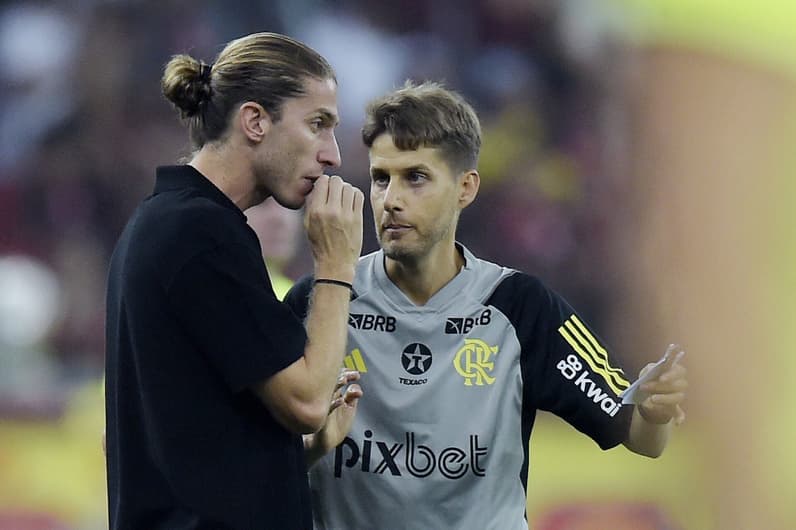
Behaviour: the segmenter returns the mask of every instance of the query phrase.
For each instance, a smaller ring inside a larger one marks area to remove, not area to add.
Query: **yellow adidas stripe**
[[[359,349],[355,349],[350,353],[354,360],[354,364],[359,372],[367,372],[367,368],[363,358]]]
[[[616,372],[624,374],[622,369],[609,367],[608,353],[578,318],[577,316],[573,314],[570,319],[578,326],[584,336],[585,336],[601,355],[600,356],[611,371],[616,373]]]
[[[595,364],[601,372],[604,378],[610,378],[616,385],[625,388],[629,386],[629,382],[622,377],[619,370],[610,366],[607,361],[598,356],[593,349],[591,344],[567,321],[566,326],[578,343],[586,349],[585,353],[591,357]]]
[[[588,339],[577,329],[573,326],[571,321],[567,320],[565,324],[574,337],[584,346],[595,362],[598,365],[609,373],[619,385],[629,386],[629,382],[623,377],[623,371],[619,369],[611,367],[608,358],[607,352],[601,347],[597,346],[601,351],[602,356],[595,351],[594,346],[596,341],[592,335],[581,325],[581,330],[590,338]]]
[[[351,354],[344,357],[344,364],[347,369],[352,370],[357,370],[363,373],[367,372],[367,368],[363,358],[359,349],[352,350]]]
[[[619,388],[609,372],[602,368],[597,366],[591,356],[585,352],[578,342],[572,337],[564,326],[558,328],[559,332],[578,354],[584,359],[594,372],[603,377],[603,378],[610,388],[614,391],[617,396],[621,394],[624,388]],[[625,389],[629,385],[624,385]]]

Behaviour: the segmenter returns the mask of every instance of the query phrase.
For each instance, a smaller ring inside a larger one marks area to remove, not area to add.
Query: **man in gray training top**
[[[350,307],[346,367],[362,373],[361,388],[338,400],[330,421],[319,433],[305,437],[305,445],[316,448],[310,459],[320,458],[310,470],[315,529],[392,529],[522,530],[528,527],[525,513],[529,439],[537,409],[553,412],[606,449],[621,443],[638,454],[660,456],[668,440],[671,424],[683,422],[682,402],[687,384],[684,367],[677,362],[677,348],[671,348],[664,372],[644,388],[652,395],[637,407],[621,405],[620,394],[630,382],[592,330],[562,298],[533,276],[478,259],[454,239],[459,215],[478,195],[480,128],[475,112],[459,95],[434,83],[406,86],[370,104],[362,137],[370,150],[371,202],[381,250],[359,259]],[[306,278],[295,286],[286,299],[300,316],[305,314],[312,280]]]

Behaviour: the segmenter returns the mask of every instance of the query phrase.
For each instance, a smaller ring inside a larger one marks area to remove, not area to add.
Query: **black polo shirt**
[[[280,426],[250,388],[301,358],[307,338],[302,323],[273,294],[255,233],[247,226],[244,214],[218,189],[191,166],[159,167],[154,193],[139,206],[124,230],[111,259],[107,299],[106,404],[108,453],[107,460],[110,529],[152,530],[157,529],[308,529],[312,528],[308,485],[301,438]]]

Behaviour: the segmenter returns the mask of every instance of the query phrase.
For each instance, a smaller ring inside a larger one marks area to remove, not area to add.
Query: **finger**
[[[349,384],[352,382],[357,381],[361,378],[361,374],[359,371],[355,370],[349,370],[347,369],[344,373],[343,375],[345,378],[346,383]]]
[[[653,384],[661,381],[666,382],[671,382],[678,379],[686,379],[687,370],[682,364],[674,364],[669,366],[665,366],[656,376],[647,382]],[[639,377],[641,377],[649,371],[650,367],[655,366],[652,364],[648,364],[641,372]]]
[[[364,195],[362,191],[358,188],[354,188],[355,192],[353,204],[354,212],[358,214],[361,214],[364,204]]]
[[[355,195],[355,189],[350,183],[345,183],[342,189],[342,195],[341,199],[343,212],[349,212],[353,210],[354,199]]]
[[[679,379],[686,380],[687,370],[683,365],[679,364],[673,364],[670,368],[662,373],[658,379],[663,382],[672,382]]]
[[[357,384],[351,384],[346,390],[343,400],[345,404],[350,406],[354,405],[363,394],[361,387]]]
[[[354,370],[350,370],[346,368],[342,368],[339,376],[336,382],[335,391],[336,391],[349,384],[360,379],[360,373]]]
[[[344,367],[342,367],[339,375],[338,380],[352,381],[357,380],[361,377],[360,371]]]
[[[327,204],[334,206],[339,206],[341,203],[344,184],[343,180],[339,176],[335,175],[329,178],[329,186],[328,191]]]
[[[330,414],[345,403],[344,399],[341,397],[337,397],[330,402],[329,413]]]
[[[352,384],[345,389],[345,394],[342,396],[342,390],[337,392],[334,398],[330,403],[329,414],[341,406],[345,405],[350,407],[355,406],[359,398],[361,398],[363,394],[361,387],[357,384]]]
[[[667,368],[671,367],[675,364],[684,356],[685,352],[681,346],[677,344],[670,344],[665,353],[664,357]]]
[[[328,194],[329,180],[329,176],[324,174],[315,180],[312,191],[308,194],[307,201],[308,206],[317,204],[322,204],[326,202]]]
[[[688,387],[688,382],[683,378],[672,381],[653,381],[642,384],[640,389],[650,394],[682,392],[686,391]]]
[[[336,381],[332,396],[334,398],[338,397],[342,394],[342,390],[345,386],[344,380],[340,378]]]
[[[675,425],[680,426],[678,425],[682,425],[685,421],[686,417],[686,415],[684,411],[680,405],[676,405],[675,421]]]
[[[651,402],[655,405],[659,405],[670,406],[678,405],[684,401],[685,397],[685,393],[679,392],[674,393],[666,394],[657,394],[653,395],[649,398]]]
[[[647,388],[642,388],[642,391],[646,393],[651,396],[654,395],[666,395],[681,394],[685,395],[687,390],[687,385],[683,384],[684,385],[657,385],[651,386]]]

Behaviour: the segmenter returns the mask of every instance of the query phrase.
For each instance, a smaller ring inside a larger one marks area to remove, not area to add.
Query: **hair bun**
[[[183,118],[197,116],[210,100],[212,95],[211,81],[212,77],[212,65],[207,65],[188,55],[175,55],[166,65],[161,83],[163,95],[181,112]]]

